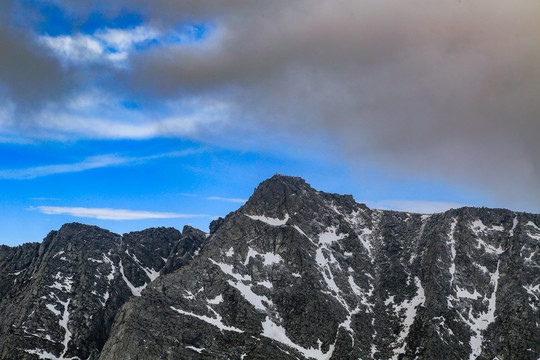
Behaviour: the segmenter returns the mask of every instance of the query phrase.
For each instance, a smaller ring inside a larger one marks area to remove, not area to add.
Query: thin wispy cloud
[[[32,179],[45,176],[67,173],[72,173],[101,168],[126,165],[153,160],[161,158],[165,158],[180,157],[190,155],[202,151],[202,149],[187,149],[184,150],[139,157],[124,157],[112,154],[92,156],[85,159],[79,162],[67,164],[60,164],[39,166],[19,169],[12,169],[0,170],[0,178],[6,179],[23,180]]]
[[[418,200],[382,200],[384,201],[371,202],[367,202],[368,206],[378,209],[385,210],[392,210],[416,213],[427,214],[444,212],[453,208],[455,209],[467,206],[466,204],[451,202],[428,201]]]
[[[97,168],[101,168],[120,165],[120,164],[124,164],[129,160],[115,155],[100,155],[98,156],[93,156],[76,163],[66,164],[61,164],[40,166],[20,169],[14,169],[0,170],[0,178],[9,179],[16,179],[20,180],[29,179],[56,174],[79,172]]]
[[[238,203],[244,203],[248,200],[247,199],[237,198],[232,198],[213,196],[212,196],[204,198],[207,200],[211,200],[224,201]]]
[[[249,199],[239,198],[222,197],[218,196],[207,196],[205,197],[201,197],[206,200],[217,201],[222,201],[236,203],[244,203]],[[197,194],[185,193],[181,193],[178,195],[189,197],[199,197],[201,196]]]
[[[124,209],[102,208],[69,207],[50,206],[40,206],[30,209],[36,209],[44,214],[53,215],[67,215],[84,218],[94,218],[104,220],[133,220],[156,219],[179,218],[209,217],[208,215],[165,212],[161,212],[145,211]]]
[[[112,99],[107,100],[108,94],[97,91],[75,96],[64,106],[51,106],[32,120],[31,126],[40,131],[26,133],[27,137],[63,139],[81,138],[86,139],[150,139],[160,137],[172,137],[201,138],[211,135],[216,136],[228,122],[228,115],[229,110],[227,104],[218,101],[192,100],[183,102],[179,105],[173,102],[167,104],[166,109],[175,115],[159,117],[154,114],[138,110],[126,109],[123,104],[123,98],[116,98],[111,94]]]

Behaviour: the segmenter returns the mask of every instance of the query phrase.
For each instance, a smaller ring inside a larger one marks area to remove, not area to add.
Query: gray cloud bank
[[[189,46],[158,47],[134,56],[130,71],[110,72],[115,81],[106,85],[113,89],[119,83],[127,94],[157,100],[200,96],[227,104],[232,128],[248,124],[298,136],[309,142],[309,135],[323,134],[338,145],[353,165],[368,160],[415,176],[441,178],[460,185],[490,192],[508,205],[539,210],[540,198],[540,63],[540,3],[533,1],[445,1],[433,3],[422,1],[278,1],[272,2],[224,1],[212,5],[199,1],[112,1],[107,2],[111,14],[124,7],[143,12],[154,26],[168,27],[176,21],[213,23],[215,30],[207,41]],[[27,73],[14,61],[0,60],[10,74]],[[0,73],[0,81],[15,90],[20,78],[11,81],[6,71]],[[0,26],[0,44],[14,42],[13,37]],[[83,12],[77,1],[63,4],[74,12]],[[35,54],[21,52],[21,56],[33,63]],[[47,78],[35,75],[37,85]],[[20,76],[30,84],[35,80]],[[69,78],[70,74],[64,73],[59,78]]]
[[[24,107],[31,104],[40,103],[55,96],[59,96],[66,86],[65,82],[68,78],[63,72],[58,61],[51,56],[40,51],[39,46],[33,42],[29,35],[2,23],[4,16],[0,16],[0,47],[1,51],[0,62],[0,95],[3,99],[11,98]],[[5,102],[0,100],[0,107]]]

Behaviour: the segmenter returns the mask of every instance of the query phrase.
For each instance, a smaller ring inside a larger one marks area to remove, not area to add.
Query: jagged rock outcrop
[[[187,250],[182,247],[184,238],[179,231],[171,228],[154,228],[121,236],[96,227],[74,223],[64,225],[60,230],[51,232],[41,244],[28,244],[15,248],[1,247],[0,252],[0,338],[0,359],[96,359],[109,335],[110,328],[118,310],[128,298],[140,296],[143,289],[156,278],[169,259],[173,261],[178,257],[177,252],[182,251],[193,256],[197,248],[192,243]],[[204,238],[201,234],[199,248]]]
[[[186,226],[181,234],[173,229],[153,229],[121,236],[96,228],[73,223],[49,235],[42,244],[30,244],[17,248],[0,247],[0,356],[4,359],[70,358],[110,360],[127,359],[325,359],[539,359],[540,348],[540,216],[501,209],[463,208],[430,215],[374,210],[355,202],[352,196],[325,193],[316,190],[299,178],[278,175],[261,183],[246,204],[224,218],[212,222],[209,235]]]
[[[0,296],[2,297],[10,291],[11,287],[17,283],[20,274],[28,268],[33,260],[38,256],[39,247],[40,247],[39,243],[29,243],[13,248],[4,245],[0,246]]]

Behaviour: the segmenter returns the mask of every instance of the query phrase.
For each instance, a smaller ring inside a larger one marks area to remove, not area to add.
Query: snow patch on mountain
[[[271,226],[281,226],[286,224],[289,219],[290,218],[288,214],[285,215],[284,219],[274,218],[264,216],[248,215],[246,213],[246,216],[254,220],[260,221],[267,224]]]

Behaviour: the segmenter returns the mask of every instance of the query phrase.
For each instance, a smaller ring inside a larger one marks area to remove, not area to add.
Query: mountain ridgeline
[[[462,208],[431,215],[375,210],[355,202],[352,196],[325,193],[314,189],[301,178],[277,175],[261,183],[245,205],[210,225],[210,234],[185,226],[182,232],[171,228],[154,228],[121,236],[97,227],[73,223],[49,234],[42,243],[31,243],[16,247],[0,246],[0,359],[77,359],[81,360],[158,359],[461,359],[536,359],[540,358],[540,215],[485,208]]]

